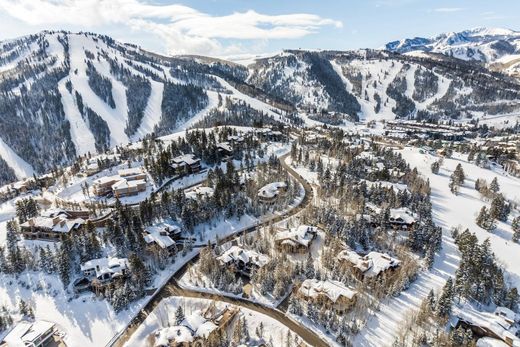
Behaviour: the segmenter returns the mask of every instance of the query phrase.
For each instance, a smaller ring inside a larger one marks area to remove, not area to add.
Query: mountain
[[[268,58],[257,60],[255,64],[249,66],[249,75],[247,82],[254,85],[268,93],[278,95],[304,109],[325,109],[341,113],[353,120],[375,120],[401,118],[428,119],[450,118],[454,119],[467,118],[477,118],[485,114],[505,114],[518,112],[520,105],[520,86],[518,81],[487,69],[479,64],[446,56],[421,56],[407,55],[377,50],[361,50],[346,52],[333,52],[286,51],[282,54]]]
[[[245,100],[255,109],[277,118],[266,103],[244,95],[219,76],[224,76],[234,84],[234,80],[243,80],[247,74],[247,69],[228,62],[194,57],[165,57],[144,51],[135,45],[120,43],[106,36],[89,33],[43,32],[0,43],[0,167],[2,171],[0,183],[33,174],[46,172],[57,166],[70,163],[76,156],[101,151],[142,137],[153,132],[158,135],[169,133],[177,129],[182,129],[199,120],[209,109],[217,107],[219,103],[219,94],[232,96],[237,100]]]
[[[401,53],[418,52],[416,51],[438,53],[464,60],[472,60],[484,63],[494,69],[499,70],[512,75],[520,75],[520,32],[508,29],[494,28],[478,28],[459,32],[446,33],[430,38],[426,38],[416,37],[412,39],[404,39],[386,44],[384,48],[390,51]]]
[[[269,124],[301,124],[311,119],[331,124],[360,120],[406,119],[477,118],[485,114],[511,114],[519,111],[520,86],[517,80],[490,69],[478,62],[437,54],[402,54],[380,50],[334,51],[314,51],[288,50],[270,57],[258,59],[247,66],[215,58],[198,56],[182,56],[168,57],[146,51],[135,45],[118,42],[107,36],[95,34],[46,31],[0,43],[0,183],[5,183],[37,173],[44,173],[71,162],[79,155],[98,152],[151,135],[162,135],[194,126],[235,125],[258,126]],[[415,45],[428,45],[423,39],[414,39]]]

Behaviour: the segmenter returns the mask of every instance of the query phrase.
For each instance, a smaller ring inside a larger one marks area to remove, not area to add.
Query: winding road
[[[164,299],[173,296],[209,299],[224,302],[249,309],[266,315],[276,320],[294,332],[310,346],[326,347],[329,345],[318,336],[315,332],[287,317],[285,313],[277,309],[242,298],[220,294],[203,292],[190,289],[183,288],[179,286],[178,281],[190,266],[197,262],[199,255],[198,253],[194,258],[187,262],[178,270],[173,274],[163,287],[156,291],[152,298],[139,312],[126,328],[109,343],[106,347],[122,347],[146,318],[158,305]],[[235,238],[240,234],[249,233],[253,232],[271,223],[276,223],[295,215],[307,207],[312,200],[313,192],[311,185],[285,162],[290,153],[280,156],[280,160],[282,167],[302,185],[305,191],[304,197],[300,203],[284,215],[278,215],[268,218],[261,223],[236,233],[230,235],[222,240],[220,240],[226,242]]]

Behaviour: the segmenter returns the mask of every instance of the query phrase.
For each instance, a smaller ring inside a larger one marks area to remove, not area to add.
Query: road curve
[[[178,281],[190,266],[197,262],[200,254],[196,254],[191,260],[187,262],[172,275],[163,287],[158,290],[151,299],[139,312],[124,330],[108,343],[106,347],[122,347],[147,317],[158,305],[163,299],[174,296],[209,299],[228,303],[264,314],[276,320],[297,334],[308,344],[312,346],[325,347],[329,345],[318,336],[315,332],[287,317],[283,311],[242,298],[229,296],[221,294],[201,292],[194,290],[183,288],[178,285]],[[289,153],[283,155],[279,158],[283,168],[301,184],[305,191],[304,197],[300,204],[292,209],[284,215],[278,215],[264,221],[260,224],[230,235],[220,241],[226,242],[233,239],[239,234],[250,233],[271,223],[275,223],[295,215],[307,207],[312,200],[313,192],[311,185],[300,175],[293,169],[285,163],[285,159],[289,156]]]

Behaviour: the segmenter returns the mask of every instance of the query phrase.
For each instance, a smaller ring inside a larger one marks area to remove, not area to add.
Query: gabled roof
[[[321,295],[327,296],[334,303],[342,296],[350,300],[354,298],[357,293],[356,291],[346,286],[342,283],[338,281],[328,280],[322,281],[315,279],[306,279],[302,284],[299,289],[299,293],[304,296],[307,297],[315,298]]]
[[[8,346],[25,346],[35,341],[47,333],[49,330],[54,328],[55,324],[47,321],[39,320],[33,323],[26,321],[22,321],[17,324],[7,335],[4,339],[5,342],[7,342]]]
[[[238,246],[232,246],[220,256],[216,258],[222,262],[226,264],[232,261],[237,261],[239,260],[247,264],[252,263],[260,267],[265,265],[269,261],[269,257],[252,250],[246,250]]]
[[[106,273],[121,274],[124,269],[128,268],[128,260],[125,258],[115,258],[109,257],[107,258],[100,258],[91,260],[86,262],[81,265],[81,271],[84,271],[94,269],[96,273],[96,278]]]
[[[275,236],[275,241],[282,241],[282,244],[287,243],[293,245],[299,244],[308,247],[310,243],[314,238],[318,230],[316,227],[312,226],[304,225],[300,225],[299,227],[284,231],[278,232]]]

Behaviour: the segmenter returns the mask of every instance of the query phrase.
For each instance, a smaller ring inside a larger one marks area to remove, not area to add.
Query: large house
[[[314,303],[319,306],[323,306],[328,309],[331,309],[341,314],[345,312],[355,303],[357,292],[354,290],[337,281],[329,280],[322,281],[315,279],[305,279],[297,291],[297,296],[305,301]]]
[[[207,342],[214,337],[226,330],[239,312],[239,309],[228,306],[222,309],[218,309],[213,303],[205,311],[197,310],[190,314],[187,314],[184,320],[181,324],[167,327],[156,330],[152,336],[152,342],[154,347],[202,347],[207,346]]]
[[[55,331],[55,324],[50,322],[38,320],[34,322],[22,321],[16,324],[8,333],[0,343],[0,347],[17,347],[21,346],[30,347],[42,347],[49,344]]]
[[[378,277],[384,273],[388,273],[394,270],[400,266],[400,261],[397,259],[383,253],[373,251],[364,256],[360,255],[354,251],[350,250],[343,250],[338,254],[337,258],[343,266],[350,269],[358,279]]]
[[[93,182],[93,191],[96,196],[103,196],[111,193],[116,197],[121,197],[135,195],[146,190],[146,174],[142,168],[130,168],[119,170],[117,175],[101,177]]]
[[[304,253],[309,251],[312,241],[316,238],[318,229],[315,226],[301,225],[299,227],[290,229],[291,230],[280,231],[275,234],[275,244],[278,250],[291,253]]]
[[[388,222],[392,228],[397,229],[410,230],[416,222],[416,218],[409,208],[405,207],[404,208],[390,209],[390,213]]]
[[[269,261],[269,257],[265,255],[252,250],[247,250],[237,245],[233,245],[219,256],[217,259],[222,264],[226,266],[235,272],[238,272],[246,276],[250,276],[253,269],[257,270],[263,266]]]
[[[512,347],[520,346],[520,339],[517,335],[517,319],[515,314],[506,308],[498,307],[495,313],[479,311],[469,304],[465,304],[462,306],[454,305],[452,314],[450,320],[450,326],[454,329],[461,326],[472,331],[474,336],[478,338],[486,338],[487,341],[494,342],[493,346],[507,345]]]
[[[144,231],[144,239],[147,245],[147,250],[154,254],[162,254],[165,252],[170,256],[174,255],[177,250],[177,246],[175,240],[180,233],[180,229],[178,227],[167,224],[160,224],[162,225],[157,225],[146,227]]]
[[[259,201],[265,204],[273,204],[280,196],[284,195],[287,189],[287,184],[284,182],[273,182],[266,185],[259,189],[258,193],[258,197]]]
[[[51,213],[46,216],[40,216],[32,218],[20,225],[21,232],[25,239],[33,240],[36,239],[40,240],[57,241],[62,240],[68,233],[82,229],[86,222],[84,219],[76,216],[80,215],[84,215],[84,211],[76,211],[76,214],[66,211]]]
[[[196,173],[201,171],[201,160],[192,154],[186,154],[173,158],[173,163],[171,166],[177,174],[181,174],[187,173],[191,174]]]
[[[114,283],[124,278],[128,275],[128,260],[125,258],[114,258],[109,257],[105,258],[94,259],[86,262],[81,265],[81,271],[83,272],[84,278],[88,279],[92,288],[98,293],[102,290],[110,286]]]

